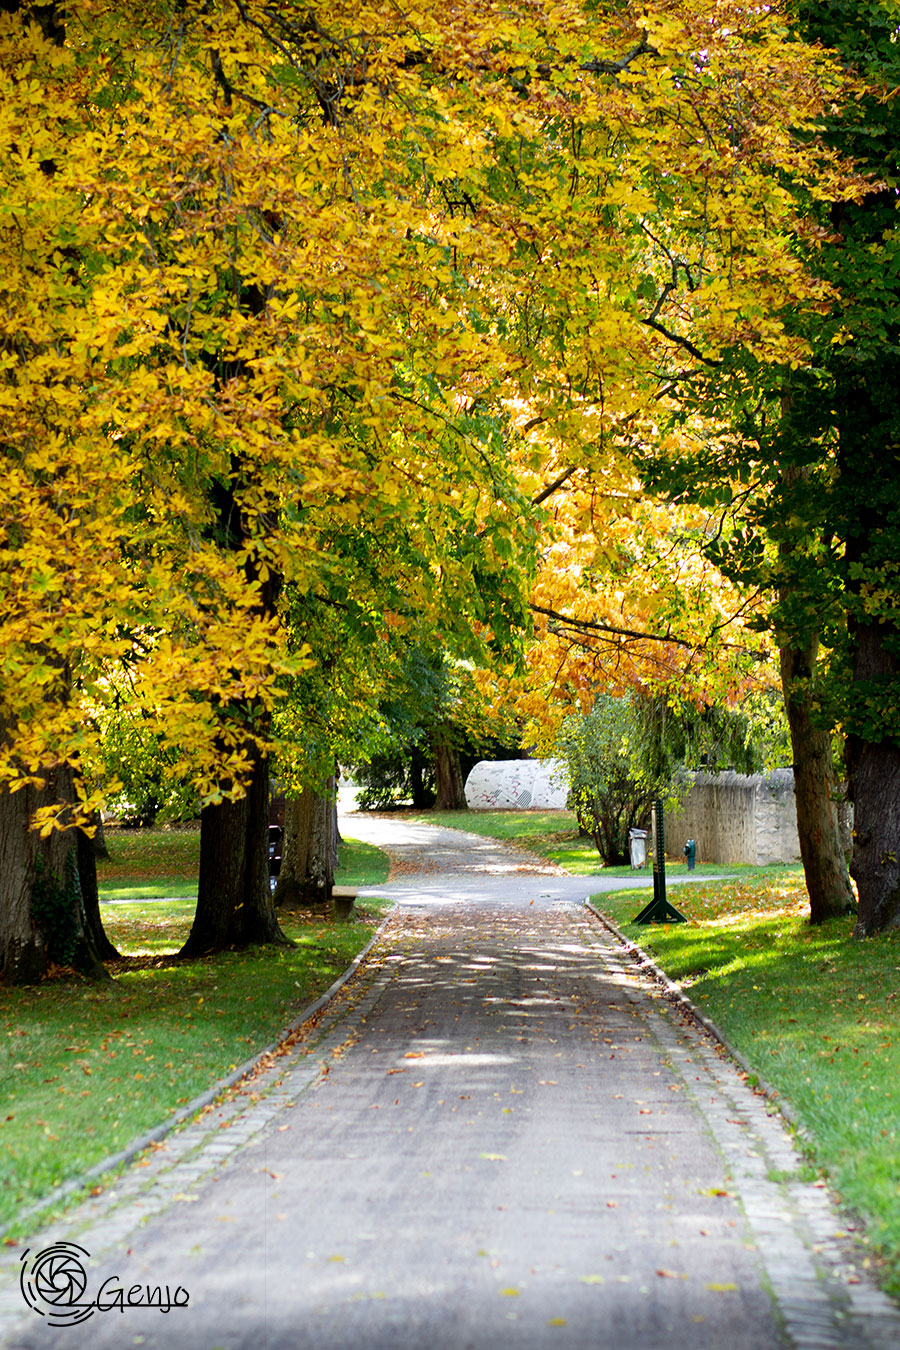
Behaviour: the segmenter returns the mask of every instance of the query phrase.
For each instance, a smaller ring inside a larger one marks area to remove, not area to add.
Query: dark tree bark
[[[308,788],[287,802],[281,868],[274,898],[276,906],[326,908],[331,898],[336,860],[335,825],[336,821],[333,781],[323,794]]]
[[[900,926],[900,746],[886,735],[882,741],[851,734],[847,740],[846,754],[850,795],[855,811],[854,846],[850,870],[859,891],[859,915],[853,936],[863,937]],[[856,681],[900,684],[900,661],[884,646],[888,635],[877,628],[857,626],[854,673]]]
[[[105,839],[105,832],[101,812],[97,810],[93,815],[91,823],[94,827],[94,833],[91,842],[93,854],[95,861],[107,861],[111,858]]]
[[[446,729],[439,727],[432,737],[432,749],[434,757],[436,782],[435,810],[467,810],[462,772],[458,754]]]
[[[109,979],[99,957],[86,918],[76,857],[76,841],[71,829],[56,829],[45,839],[29,826],[34,812],[41,806],[63,804],[72,799],[71,772],[63,770],[49,774],[44,790],[27,787],[15,793],[0,790],[0,979],[9,984],[37,983],[46,972],[50,960],[69,965],[90,979]],[[36,911],[36,892],[43,891],[45,912]]]
[[[426,772],[429,766],[421,751],[417,746],[413,746],[410,751],[409,770],[409,779],[412,803],[413,807],[419,810],[429,809],[435,804],[435,795],[426,781]]]
[[[830,731],[814,725],[810,715],[807,692],[816,664],[818,640],[812,637],[804,646],[785,645],[780,648],[781,677],[793,751],[798,834],[806,884],[810,900],[810,919],[813,924],[857,911],[841,836],[837,787]]]
[[[97,862],[96,839],[91,839],[82,829],[76,830],[77,866],[86,926],[99,959],[104,960],[117,958],[120,954],[105,932],[100,912],[96,860]]]
[[[900,926],[900,726],[896,712],[900,695],[900,606],[896,592],[897,560],[900,555],[900,505],[896,491],[900,464],[900,409],[896,400],[900,381],[900,362],[888,346],[860,362],[847,361],[838,368],[839,475],[836,492],[844,515],[846,589],[853,678],[847,695],[846,750],[849,794],[854,806],[854,847],[850,870],[859,891],[859,914],[854,936],[861,937]]]
[[[200,864],[197,907],[191,931],[179,954],[186,957],[232,948],[267,943],[290,945],[278,923],[268,875],[268,760],[254,754],[252,777],[242,798],[208,806],[201,812]]]
[[[7,983],[20,984],[37,982],[45,972],[49,958],[43,933],[32,917],[31,902],[38,853],[49,867],[59,874],[63,871],[65,857],[61,837],[53,837],[41,847],[34,835],[29,832],[28,823],[30,812],[38,803],[31,787],[15,793],[0,791],[0,977]]]

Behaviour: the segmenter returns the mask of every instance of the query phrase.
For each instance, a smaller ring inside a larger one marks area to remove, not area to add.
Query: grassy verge
[[[282,928],[296,945],[284,949],[260,948],[183,963],[172,959],[189,931],[194,909],[193,898],[104,905],[104,925],[126,960],[112,964],[115,983],[99,987],[62,976],[30,989],[3,988],[0,1021],[4,1034],[0,1060],[0,1221],[15,1236],[14,1216],[64,1181],[121,1148],[271,1042],[295,1015],[331,984],[368,941],[383,905],[370,901],[354,921],[336,924],[305,911],[281,914]],[[167,833],[161,844],[146,831],[113,845],[113,867],[132,868],[132,881],[143,890],[134,852],[156,860],[159,868],[147,886],[170,895],[170,881],[193,864],[181,832]],[[370,846],[350,843],[343,848],[342,884],[376,884],[388,874],[386,856]]]
[[[646,950],[720,1028],[735,1047],[793,1107],[811,1139],[811,1158],[823,1169],[845,1202],[865,1219],[870,1242],[881,1257],[883,1283],[895,1297],[900,1288],[900,931],[863,942],[850,942],[852,920],[840,919],[812,929],[807,920],[809,901],[796,870],[765,869],[768,873],[705,887],[683,886],[670,898],[690,919],[685,925],[636,925],[630,922],[652,892],[598,895],[594,903]]]

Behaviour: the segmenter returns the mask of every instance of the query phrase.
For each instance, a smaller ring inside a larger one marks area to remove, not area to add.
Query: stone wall
[[[697,860],[719,864],[746,863],[761,865],[776,862],[799,862],[800,856],[792,769],[781,769],[767,775],[744,776],[733,772],[692,775],[693,783],[683,798],[679,809],[667,812],[665,826],[667,853],[672,858],[680,858],[687,838],[693,838],[697,846]]]

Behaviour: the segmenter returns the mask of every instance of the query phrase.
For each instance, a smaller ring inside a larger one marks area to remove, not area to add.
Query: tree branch
[[[532,506],[538,506],[564,484],[576,471],[578,467],[577,465],[570,465],[559,477],[543,489],[537,496],[532,499]]]
[[[667,329],[652,316],[643,318],[639,317],[639,322],[659,333],[669,341],[689,352],[696,359],[708,367],[717,368],[722,365],[721,360],[714,359],[705,355],[688,339]]]
[[[655,634],[644,631],[639,631],[565,615],[551,609],[533,603],[529,606],[533,611],[567,627],[584,632],[597,632],[639,640],[646,640],[663,643],[669,643],[693,650],[696,644],[669,634]]]

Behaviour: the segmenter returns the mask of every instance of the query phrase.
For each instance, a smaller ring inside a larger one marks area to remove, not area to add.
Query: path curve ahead
[[[782,1127],[706,1034],[676,1012],[585,909],[553,890],[564,879],[482,842],[468,844],[455,878],[414,879],[369,957],[309,1038],[292,1045],[240,1095],[222,1103],[60,1225],[32,1237],[31,1261],[62,1240],[84,1248],[87,1321],[55,1330],[32,1312],[23,1322],[15,1252],[1,1261],[9,1279],[0,1307],[8,1346],[206,1350],[655,1350],[897,1350],[900,1317],[858,1270],[824,1190],[801,1182],[798,1157]],[[447,862],[454,844],[420,826],[404,826],[408,844],[393,844],[399,864]],[[188,1307],[117,1309],[113,1295],[167,1285],[188,1291]],[[472,892],[489,878],[504,885],[502,896]]]

